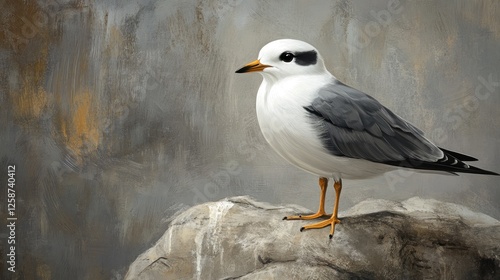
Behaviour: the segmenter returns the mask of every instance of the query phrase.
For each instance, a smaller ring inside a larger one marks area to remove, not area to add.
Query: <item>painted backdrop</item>
[[[315,45],[325,58],[327,66],[340,80],[372,95],[394,111],[425,131],[429,137],[443,147],[479,157],[478,167],[500,172],[500,1],[468,1],[367,0],[363,1],[214,1],[180,1],[2,0],[0,4],[0,181],[2,185],[0,200],[0,221],[7,225],[9,216],[7,199],[8,165],[15,165],[16,273],[8,271],[9,237],[12,232],[5,225],[1,226],[1,279],[122,279],[130,263],[165,231],[173,214],[192,205],[236,195],[250,195],[260,200],[276,203],[295,203],[316,210],[318,197],[317,178],[289,165],[270,149],[260,134],[255,115],[255,96],[262,77],[258,75],[235,75],[234,70],[255,59],[262,45],[279,38],[301,39]],[[500,178],[472,175],[453,176],[417,175],[407,172],[396,172],[372,180],[345,181],[340,210],[368,198],[405,199],[416,196],[458,203],[500,219]]]

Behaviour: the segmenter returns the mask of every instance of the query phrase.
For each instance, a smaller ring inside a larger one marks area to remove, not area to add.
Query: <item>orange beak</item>
[[[265,68],[270,67],[272,66],[269,65],[261,64],[259,60],[255,60],[247,64],[243,67],[234,72],[237,73],[241,73],[256,72],[263,71]]]

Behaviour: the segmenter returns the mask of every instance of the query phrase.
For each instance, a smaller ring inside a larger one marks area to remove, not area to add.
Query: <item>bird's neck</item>
[[[257,105],[263,108],[279,106],[286,106],[295,103],[300,107],[309,104],[313,99],[317,97],[315,93],[322,86],[334,81],[335,79],[329,72],[312,75],[298,75],[287,77],[288,78],[277,79],[271,76],[265,76],[259,89],[257,96]]]

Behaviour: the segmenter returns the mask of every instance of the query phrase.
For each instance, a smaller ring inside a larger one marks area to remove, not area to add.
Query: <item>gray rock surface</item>
[[[126,279],[500,279],[500,222],[486,215],[474,212],[462,206],[428,199],[412,198],[400,203],[383,200],[367,200],[338,215],[342,221],[336,228],[336,232],[332,240],[328,239],[328,228],[299,232],[300,227],[311,221],[282,221],[283,216],[298,213],[309,213],[313,211],[296,206],[277,206],[255,201],[248,197],[233,197],[192,207],[176,217],[168,229],[156,244],[138,257],[129,268]]]

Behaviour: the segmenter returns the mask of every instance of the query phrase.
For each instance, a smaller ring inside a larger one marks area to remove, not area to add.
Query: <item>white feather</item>
[[[285,159],[304,170],[319,176],[326,177],[352,179],[369,178],[397,168],[372,162],[366,160],[335,156],[325,149],[321,142],[319,133],[312,124],[304,107],[309,105],[317,95],[318,90],[333,79],[329,72],[317,75],[295,76],[278,80],[269,79],[266,74],[258,92],[256,105],[258,121],[263,134],[268,143]]]

